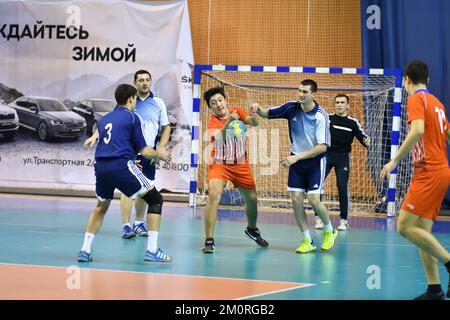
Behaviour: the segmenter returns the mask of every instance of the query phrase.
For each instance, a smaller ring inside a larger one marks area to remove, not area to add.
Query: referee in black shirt
[[[335,114],[331,114],[329,118],[330,120],[331,145],[327,151],[326,178],[334,166],[339,196],[340,212],[340,224],[337,230],[345,231],[349,229],[347,218],[348,218],[349,196],[348,186],[350,171],[349,155],[351,151],[351,145],[355,136],[364,147],[369,147],[370,143],[370,139],[365,133],[357,119],[348,115],[349,103],[349,97],[344,94],[337,94],[334,99],[335,105]],[[323,224],[320,218],[316,215],[316,229],[323,229]]]

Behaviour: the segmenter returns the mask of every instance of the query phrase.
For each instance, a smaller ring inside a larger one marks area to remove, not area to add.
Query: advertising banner
[[[114,108],[114,91],[118,84],[124,83],[133,84],[134,73],[141,69],[148,70],[152,77],[152,92],[166,103],[171,130],[171,137],[168,146],[172,154],[172,164],[158,163],[156,174],[156,187],[176,192],[187,192],[189,182],[190,132],[192,105],[191,69],[194,63],[187,1],[144,2],[100,0],[96,1],[63,1],[53,2],[31,1],[0,1],[0,187],[30,187],[72,190],[95,190],[95,178],[93,169],[95,148],[83,150],[83,142],[95,128],[100,118]]]

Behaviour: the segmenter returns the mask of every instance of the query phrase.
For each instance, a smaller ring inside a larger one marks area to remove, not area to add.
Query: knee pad
[[[154,188],[148,192],[141,198],[145,200],[148,205],[147,214],[150,213],[157,214],[161,214],[163,202],[163,199],[161,195],[156,189],[157,188]]]

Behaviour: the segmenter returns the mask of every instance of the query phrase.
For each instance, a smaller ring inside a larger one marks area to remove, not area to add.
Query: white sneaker
[[[337,230],[341,231],[345,231],[349,230],[349,228],[348,221],[344,219],[340,219],[340,224],[337,229]]]
[[[315,229],[323,229],[324,227],[324,225],[322,221],[319,216],[316,216],[315,219],[316,223],[315,224]]]

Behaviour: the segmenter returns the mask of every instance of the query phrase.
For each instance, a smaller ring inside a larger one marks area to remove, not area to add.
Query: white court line
[[[25,224],[13,223],[0,222],[0,225],[4,225],[19,226],[24,226],[41,227],[58,228],[64,228],[64,226],[46,225],[29,224]]]
[[[198,278],[217,279],[221,280],[242,281],[259,282],[282,283],[287,284],[306,285],[310,286],[315,284],[292,282],[287,281],[267,280],[250,279],[236,278],[218,277],[212,276],[188,275],[184,274],[166,273],[158,273],[139,271],[116,270],[112,269],[88,268],[84,267],[79,269],[84,269],[115,272],[124,273],[144,274],[148,275],[169,276],[174,276],[194,278]],[[9,263],[0,262],[0,267],[1,265],[12,266],[39,267],[52,268],[62,269],[66,269],[69,267],[73,267],[74,264],[67,266],[68,267],[47,265],[31,264]],[[170,266],[168,263],[166,266]]]
[[[76,236],[78,237],[83,236],[83,233],[72,233],[56,232],[38,231],[27,230],[24,232],[29,233],[45,234],[60,235],[67,235]]]
[[[237,298],[232,300],[242,300],[247,299],[264,296],[267,295],[279,293],[293,290],[300,289],[312,286],[315,286],[315,284],[305,283],[303,285],[291,288],[282,289],[278,290],[270,291],[264,293],[248,296]]]

